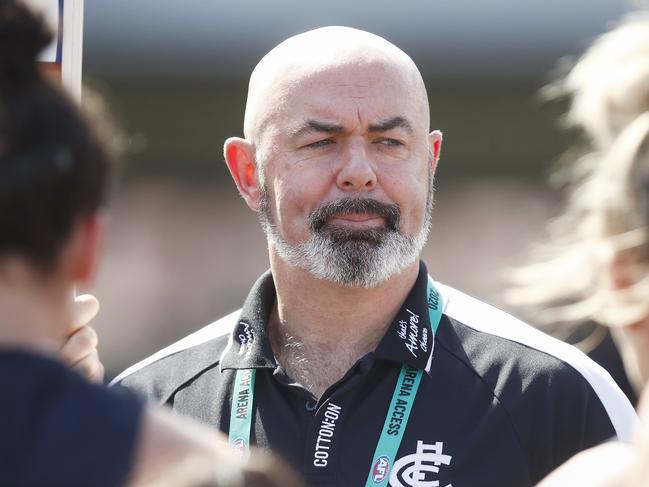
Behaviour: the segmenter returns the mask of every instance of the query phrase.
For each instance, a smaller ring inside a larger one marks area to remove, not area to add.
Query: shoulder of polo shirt
[[[603,412],[602,403],[595,386],[587,380],[587,375],[592,375],[592,371],[581,371],[572,363],[546,349],[537,348],[534,344],[522,343],[500,336],[474,329],[470,325],[448,316],[448,325],[437,336],[436,345],[462,363],[475,374],[502,406],[513,411],[518,407],[514,404],[529,400],[539,406],[543,403],[560,403],[562,398],[571,400],[564,407],[587,407],[587,401],[594,401]],[[613,391],[612,388],[602,393],[609,397]],[[522,414],[528,414],[530,410],[523,410]]]
[[[512,421],[516,423],[521,437],[526,437],[525,430],[530,429],[530,418],[544,419],[553,422],[533,431],[560,432],[565,426],[565,433],[580,434],[585,441],[598,435],[600,442],[614,435],[624,441],[629,441],[638,419],[629,401],[606,371],[579,350],[544,333],[500,310],[445,285],[440,285],[445,301],[445,314],[451,327],[441,325],[436,338],[438,353],[443,350],[465,364],[491,392],[498,403],[506,409]]]
[[[208,370],[219,366],[220,357],[227,345],[229,336],[223,336],[193,347],[180,351],[162,358],[151,364],[125,377],[113,384],[131,389],[151,401],[160,404],[166,403],[183,386]]]
[[[126,387],[145,397],[153,403],[162,404],[166,403],[176,391],[206,371],[218,366],[222,355],[228,343],[232,329],[240,314],[240,309],[178,341],[130,367],[120,374],[111,382],[110,386]]]
[[[472,323],[447,316],[446,326],[440,326],[436,339],[437,360],[443,363],[442,354],[463,364],[493,399],[494,408],[502,408],[523,452],[534,452],[528,459],[531,478],[541,478],[544,473],[562,463],[575,453],[615,437],[628,441],[636,421],[633,409],[607,373],[580,352],[565,344],[549,337],[536,335],[535,330],[528,330],[531,337],[540,339],[528,341],[514,339],[506,333],[499,335],[488,330],[471,327]],[[495,325],[508,326],[501,321]]]

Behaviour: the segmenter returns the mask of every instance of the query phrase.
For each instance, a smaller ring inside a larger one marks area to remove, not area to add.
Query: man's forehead
[[[273,80],[269,78],[269,82],[279,87],[286,87],[287,91],[312,90],[334,91],[351,95],[363,96],[368,90],[377,88],[385,88],[387,84],[391,87],[412,88],[414,84],[412,72],[390,59],[379,59],[368,57],[362,57],[360,53],[358,58],[338,62],[308,66],[298,65],[288,66]]]
[[[421,76],[411,59],[402,51],[384,39],[369,33],[345,28],[324,28],[294,37],[279,45],[260,61],[251,78],[246,109],[245,131],[248,138],[264,126],[270,117],[274,118],[280,111],[285,113],[294,106],[305,108],[316,108],[320,105],[325,106],[330,102],[349,102],[360,101],[373,96],[376,102],[388,97],[401,100],[406,105],[412,97],[417,99],[411,104],[416,107],[425,107],[427,117],[427,99]],[[401,115],[398,113],[384,113],[384,117]]]
[[[392,76],[387,73],[383,76],[376,74],[372,68],[355,66],[350,68],[340,67],[304,77],[287,78],[263,101],[265,112],[260,111],[266,122],[281,126],[284,133],[310,132],[317,125],[341,126],[340,132],[361,128],[370,131],[386,124],[386,120],[399,120],[398,124],[393,124],[392,128],[406,128],[410,131],[415,127],[425,124],[427,130],[427,115],[422,112],[427,109],[426,101],[421,101],[422,93],[398,72]]]

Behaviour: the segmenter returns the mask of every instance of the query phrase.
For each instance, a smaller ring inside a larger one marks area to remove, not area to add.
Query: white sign
[[[48,26],[54,34],[54,39],[40,54],[38,60],[42,62],[60,62],[60,59],[57,59],[57,52],[59,44],[59,27],[60,23],[59,14],[59,0],[24,0],[26,4],[43,14],[43,15]]]

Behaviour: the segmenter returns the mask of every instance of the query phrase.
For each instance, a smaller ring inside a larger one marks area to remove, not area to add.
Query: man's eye
[[[380,139],[376,142],[380,144],[391,147],[400,147],[404,145],[401,141],[394,139],[386,138],[384,139]]]
[[[317,148],[326,146],[334,143],[334,141],[333,140],[328,138],[329,139],[323,139],[306,145],[305,147],[312,148]]]

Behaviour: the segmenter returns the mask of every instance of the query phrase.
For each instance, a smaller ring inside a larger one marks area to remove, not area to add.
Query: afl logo
[[[242,437],[238,437],[232,441],[232,447],[235,453],[243,456],[247,453],[248,449],[248,447],[244,438]]]
[[[372,479],[373,483],[378,484],[382,482],[387,476],[389,472],[390,463],[388,455],[381,455],[376,461],[373,466],[372,473]]]

